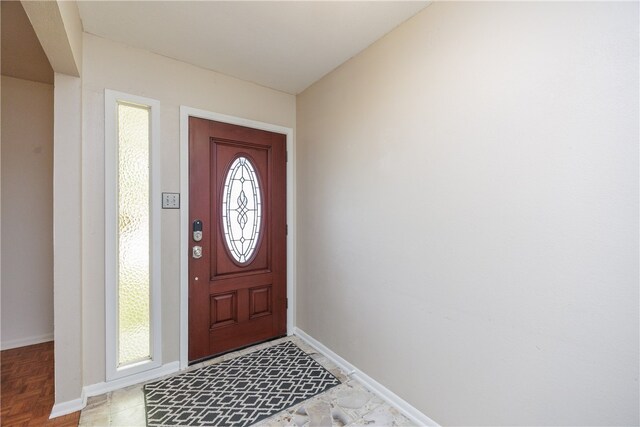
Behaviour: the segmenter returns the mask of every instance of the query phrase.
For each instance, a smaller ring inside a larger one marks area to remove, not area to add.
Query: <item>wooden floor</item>
[[[0,419],[0,426],[78,426],[80,412],[48,420],[54,401],[54,361],[53,342],[40,344],[2,351],[0,353],[1,362],[0,367],[1,372],[0,403],[1,410]]]

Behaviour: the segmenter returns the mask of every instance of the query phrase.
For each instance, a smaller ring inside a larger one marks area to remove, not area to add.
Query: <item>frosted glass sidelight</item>
[[[119,221],[118,244],[118,350],[117,355],[119,367],[129,364],[150,359],[150,249],[149,244],[150,228],[149,181],[149,108],[125,104],[118,104],[118,217]]]
[[[233,258],[240,263],[245,263],[250,260],[257,246],[261,230],[262,206],[259,182],[253,165],[247,157],[238,157],[231,165],[226,176],[222,197],[222,221],[226,244]]]

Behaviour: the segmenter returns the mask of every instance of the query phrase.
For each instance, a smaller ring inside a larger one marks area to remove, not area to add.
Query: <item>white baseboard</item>
[[[294,334],[316,349],[342,369],[346,373],[360,382],[368,389],[399,410],[413,422],[421,426],[431,426],[440,427],[437,423],[404,400],[400,397],[344,359],[320,342],[303,331],[300,328],[294,327]]]
[[[95,396],[99,395],[133,385],[142,383],[175,373],[179,370],[179,361],[174,361],[156,368],[136,374],[116,379],[111,381],[98,383],[83,387],[83,391],[87,397]]]
[[[45,342],[53,341],[54,337],[53,332],[47,334],[39,335],[25,338],[3,341],[0,345],[0,349],[3,350],[11,349],[30,345],[39,344]]]
[[[54,404],[50,414],[49,419],[50,419],[65,415],[78,411],[82,410],[86,405],[86,397],[83,390],[80,398],[64,402]]]
[[[56,403],[53,407],[49,419],[72,413],[83,409],[86,405],[88,397],[100,395],[109,392],[133,385],[142,383],[175,373],[179,370],[179,361],[174,361],[154,369],[107,382],[101,382],[83,387],[80,398],[60,403]]]

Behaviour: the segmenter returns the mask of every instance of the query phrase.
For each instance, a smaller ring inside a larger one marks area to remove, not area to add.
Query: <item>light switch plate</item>
[[[162,192],[162,209],[180,209],[180,193],[172,193]]]

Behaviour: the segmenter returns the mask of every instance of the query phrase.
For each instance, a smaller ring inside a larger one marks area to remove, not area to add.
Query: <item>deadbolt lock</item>
[[[203,224],[201,220],[198,219],[194,221],[192,225],[193,239],[196,243],[202,240],[203,232]]]

